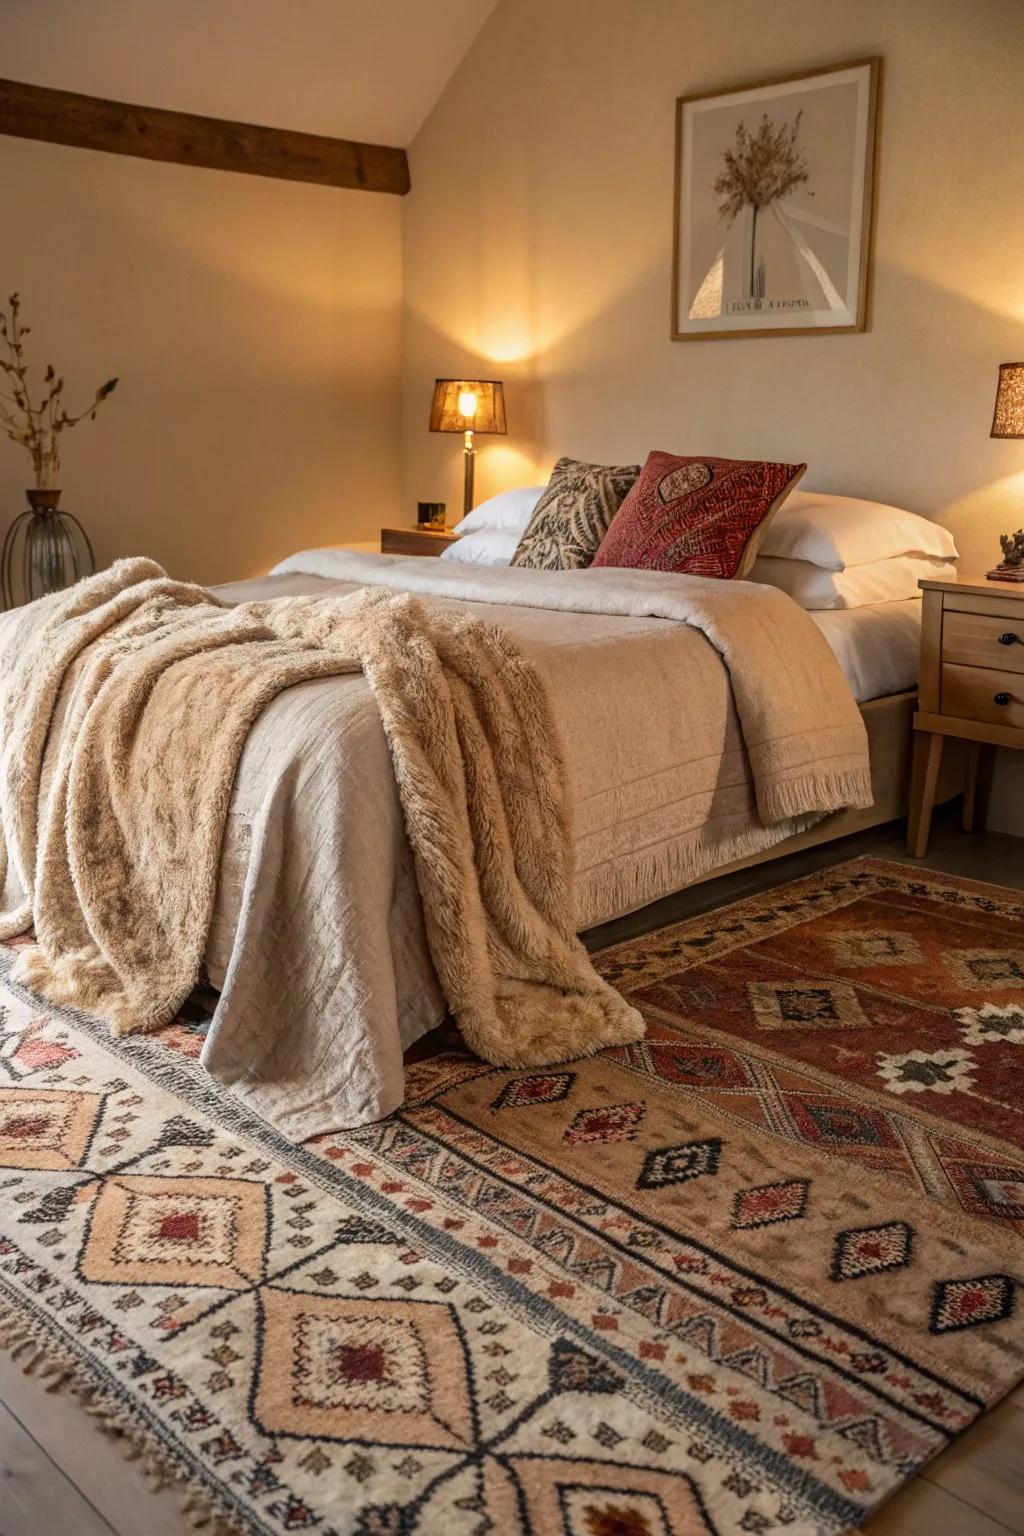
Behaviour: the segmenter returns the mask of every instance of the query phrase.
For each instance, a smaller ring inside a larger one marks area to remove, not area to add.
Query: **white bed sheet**
[[[810,616],[822,632],[839,663],[858,703],[916,688],[918,676],[922,599],[916,598],[843,610],[811,611]]]

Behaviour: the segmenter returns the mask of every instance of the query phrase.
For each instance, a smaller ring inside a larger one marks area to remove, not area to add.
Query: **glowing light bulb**
[[[475,416],[477,409],[477,395],[475,391],[465,390],[458,393],[458,409],[461,416],[470,418]]]

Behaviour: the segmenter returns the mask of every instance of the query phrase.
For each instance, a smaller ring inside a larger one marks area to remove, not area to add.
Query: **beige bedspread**
[[[327,595],[370,583],[419,592],[502,624],[536,665],[547,686],[575,797],[574,823],[579,865],[577,926],[588,927],[678,888],[710,869],[771,845],[834,808],[871,803],[866,741],[860,714],[827,644],[803,611],[775,589],[645,573],[480,570],[437,562],[321,551],[295,557],[270,578],[218,590],[229,602],[302,592]],[[365,679],[357,675],[302,683],[277,697],[254,724],[239,764],[224,843],[207,967],[222,996],[202,1056],[211,1074],[296,1138],[379,1117],[401,1103],[403,1046],[443,1017],[443,1002],[429,962],[412,862],[379,713]]]

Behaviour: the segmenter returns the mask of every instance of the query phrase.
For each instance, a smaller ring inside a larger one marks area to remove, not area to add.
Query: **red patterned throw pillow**
[[[649,454],[641,474],[619,508],[592,562],[594,567],[623,567],[668,571],[727,579],[741,578],[749,571],[770,517],[803,475],[807,465],[678,456],[658,451]]]

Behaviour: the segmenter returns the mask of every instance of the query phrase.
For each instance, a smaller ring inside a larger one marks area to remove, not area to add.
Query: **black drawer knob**
[[[1021,637],[1014,632],[1005,632],[998,637],[1001,645],[1007,646],[1021,642]]]
[[[1011,703],[1012,697],[1009,692],[1001,691],[994,694],[994,702],[998,705],[1004,706]]]

